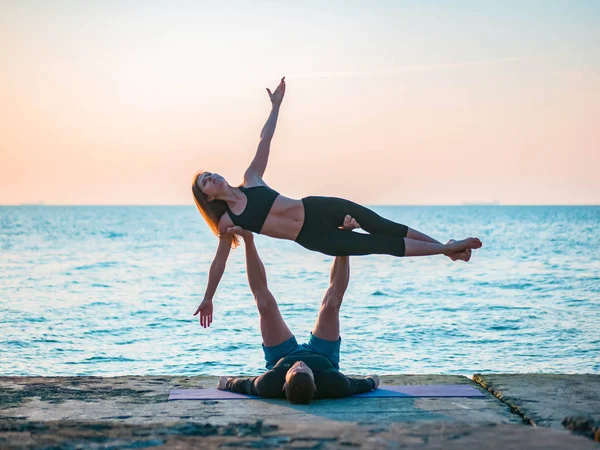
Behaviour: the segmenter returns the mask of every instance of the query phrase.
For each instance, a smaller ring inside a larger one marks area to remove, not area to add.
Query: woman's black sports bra
[[[267,186],[257,186],[248,188],[241,186],[239,189],[247,196],[247,204],[243,212],[239,215],[234,214],[228,206],[227,211],[234,224],[252,232],[259,233],[272,207],[275,200],[280,194]]]

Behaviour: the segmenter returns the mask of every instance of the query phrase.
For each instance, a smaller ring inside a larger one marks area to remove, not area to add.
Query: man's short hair
[[[288,382],[285,387],[285,391],[286,397],[291,404],[309,404],[313,398],[314,394],[316,391],[316,386],[313,378],[310,373],[302,372],[295,372],[290,377]]]

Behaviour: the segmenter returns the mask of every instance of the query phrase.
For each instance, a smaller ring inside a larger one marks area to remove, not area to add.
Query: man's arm
[[[346,377],[350,384],[350,389],[351,395],[353,395],[371,391],[372,390],[377,389],[379,382],[378,377],[376,380],[373,376],[363,377],[358,378],[352,377]]]
[[[378,380],[375,376],[371,376],[363,378],[348,377],[340,372],[332,370],[319,373],[315,373],[315,381],[317,388],[314,398],[342,398],[370,391],[377,388],[378,384]]]
[[[257,377],[221,377],[221,378],[217,387],[221,390],[225,390],[237,393],[249,395],[259,396],[255,388],[254,383]]]
[[[224,390],[244,394],[258,396],[266,398],[271,398],[281,396],[283,392],[283,386],[285,382],[285,375],[287,371],[287,367],[279,367],[270,370],[259,376],[255,377],[244,377],[232,378],[222,377],[218,385],[221,390],[224,383]],[[223,383],[224,378],[225,382]]]

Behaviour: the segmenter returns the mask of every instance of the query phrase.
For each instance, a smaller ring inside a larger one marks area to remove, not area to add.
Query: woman
[[[262,130],[256,155],[244,175],[244,182],[238,187],[231,187],[221,175],[209,172],[200,172],[195,175],[192,186],[193,195],[198,208],[212,230],[219,238],[218,248],[209,272],[209,279],[204,298],[194,315],[200,313],[200,324],[206,327],[211,325],[213,309],[212,299],[225,268],[230,249],[238,245],[238,237],[227,231],[236,226],[271,237],[295,241],[306,248],[333,256],[384,254],[399,256],[417,256],[443,254],[454,260],[469,261],[471,249],[481,248],[482,243],[475,237],[443,244],[415,230],[381,217],[369,209],[347,200],[329,197],[306,197],[301,200],[293,199],[281,195],[267,186],[262,178],[266,168],[272,139],[286,86],[284,76],[274,93],[267,89],[272,105],[272,110],[266,123]],[[346,215],[352,216],[368,234],[358,233],[340,228]]]

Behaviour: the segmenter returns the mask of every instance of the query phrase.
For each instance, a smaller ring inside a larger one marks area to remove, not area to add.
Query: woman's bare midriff
[[[302,228],[304,221],[304,206],[301,200],[291,199],[280,194],[276,199],[261,229],[261,234],[276,238],[282,239],[295,240]]]

